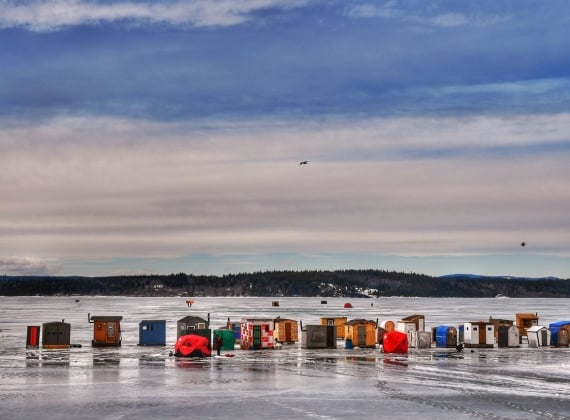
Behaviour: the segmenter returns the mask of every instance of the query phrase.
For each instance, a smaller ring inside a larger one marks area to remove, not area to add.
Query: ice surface
[[[79,297],[0,297],[0,419],[63,419],[72,418],[101,419],[275,418],[282,419],[312,418],[323,419],[358,418],[424,418],[559,419],[570,418],[570,352],[569,348],[467,349],[461,354],[449,349],[411,349],[409,355],[385,355],[377,349],[344,349],[340,340],[337,350],[306,350],[297,345],[284,345],[281,350],[248,351],[234,350],[234,358],[178,359],[169,356],[176,338],[176,321],[189,314],[204,317],[210,312],[212,329],[226,324],[228,317],[235,323],[246,317],[293,318],[308,324],[317,324],[323,315],[396,321],[411,314],[425,314],[426,330],[441,324],[453,325],[492,317],[514,320],[516,312],[538,312],[541,325],[570,318],[570,299],[432,299],[408,298],[352,299],[353,309],[342,308],[347,299],[327,298],[327,304],[322,306],[320,298],[195,298],[195,304],[189,309],[183,298]],[[71,342],[83,346],[66,350],[25,350],[26,327],[63,319],[71,324]],[[122,315],[123,345],[118,348],[91,348],[92,324],[88,324],[88,312],[92,315]],[[138,346],[138,323],[145,319],[163,319],[167,321],[167,347],[142,347]],[[277,308],[271,305],[276,299],[281,303]]]

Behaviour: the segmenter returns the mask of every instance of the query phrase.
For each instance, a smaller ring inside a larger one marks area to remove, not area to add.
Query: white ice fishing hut
[[[494,347],[495,336],[493,323],[482,321],[478,321],[474,322],[469,322],[464,324],[464,347],[489,348]]]
[[[534,326],[527,329],[526,331],[528,339],[528,347],[534,348],[548,346],[550,345],[551,337],[551,331],[544,326]]]

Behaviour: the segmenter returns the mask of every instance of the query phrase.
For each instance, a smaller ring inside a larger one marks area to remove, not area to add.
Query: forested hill
[[[500,294],[509,297],[570,297],[570,280],[552,279],[533,279],[460,275],[436,277],[412,273],[376,270],[348,270],[344,271],[274,271],[213,276],[184,274],[95,277],[54,277],[8,276],[0,277],[0,295],[9,296],[42,295],[112,295],[135,296],[264,296],[355,297],[396,296],[438,297],[494,297]]]

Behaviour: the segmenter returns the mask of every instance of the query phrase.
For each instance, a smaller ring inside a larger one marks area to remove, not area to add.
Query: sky
[[[273,270],[383,269],[440,276],[453,273],[570,278],[570,12],[567,0],[441,1],[409,0],[368,1],[336,0],[123,0],[0,0],[0,274],[11,275],[227,274]]]

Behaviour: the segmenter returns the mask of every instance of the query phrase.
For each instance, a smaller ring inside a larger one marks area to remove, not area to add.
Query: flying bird
[[[306,165],[311,161],[307,160],[304,160],[306,161],[302,161],[298,164],[302,165]]]
[[[523,241],[523,243],[522,241],[520,245],[523,247],[527,246],[526,245],[526,242]]]

